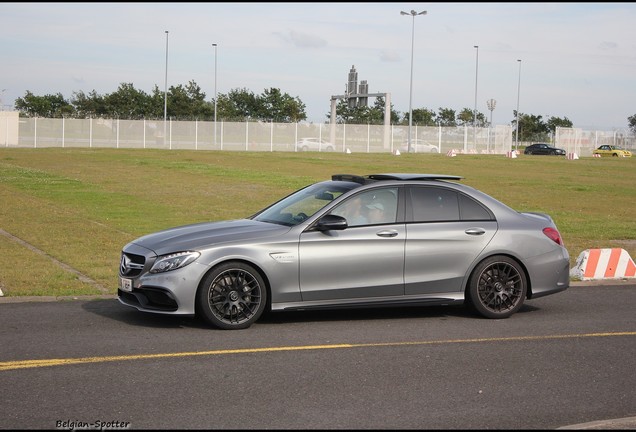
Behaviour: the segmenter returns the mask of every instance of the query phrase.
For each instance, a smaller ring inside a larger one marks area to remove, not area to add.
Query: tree
[[[121,83],[118,89],[113,93],[102,96],[93,91],[87,95],[82,91],[74,92],[70,103],[59,93],[55,95],[36,96],[28,90],[23,98],[17,98],[14,104],[23,116],[36,117],[68,117],[81,118],[94,117],[126,119],[163,119],[165,106],[168,117],[180,120],[210,120],[214,118],[214,101],[205,101],[206,95],[193,80],[186,85],[171,86],[166,94],[155,85],[151,95],[136,89],[132,83]],[[305,104],[297,97],[293,97],[273,87],[264,91],[263,96],[257,96],[246,89],[235,89],[226,95],[217,95],[218,119],[230,121],[244,121],[250,119],[284,122],[298,122],[306,119]]]
[[[633,115],[627,118],[628,122],[628,126],[632,134],[636,135],[636,114]]]
[[[194,81],[190,81],[185,87],[183,85],[173,86],[169,87],[167,116],[179,120],[196,120],[200,119],[209,120],[213,118],[214,114],[213,105],[205,101],[205,93],[201,89]]]
[[[336,105],[336,123],[341,124],[363,124],[384,125],[385,108],[386,102],[384,97],[375,97],[374,103],[372,107],[366,106],[358,106],[350,107],[347,99],[340,99]],[[392,108],[394,107],[391,104],[389,124],[396,124],[399,122],[400,114]],[[326,118],[329,122],[331,118],[331,113],[327,113]]]
[[[446,108],[442,108],[440,107],[436,118],[436,122],[440,124],[440,126],[449,127],[456,127],[457,125],[456,118],[456,114],[454,110]]]
[[[103,97],[106,112],[115,118],[126,119],[141,119],[145,118],[152,112],[151,107],[150,96],[143,91],[135,89],[133,83],[121,83],[117,91]]]
[[[468,108],[463,108],[457,116],[457,121],[460,126],[464,126],[468,125],[472,127],[474,118],[474,111]]]
[[[468,108],[463,108],[461,112],[457,116],[458,124],[461,126],[473,126],[474,122],[476,127],[485,127],[488,123],[484,114],[478,111],[475,116],[475,110]]]
[[[167,105],[167,98],[164,94],[164,91],[160,90],[158,86],[155,84],[152,94],[150,98],[149,114],[148,118],[153,119],[163,119],[164,115],[164,105]]]
[[[54,95],[36,96],[28,90],[23,98],[17,98],[14,103],[16,109],[20,111],[28,117],[39,117],[58,118],[72,116],[74,111],[73,107],[69,102],[65,100],[60,92]]]
[[[36,96],[28,90],[23,98],[17,98],[14,104],[23,116],[36,116],[53,118],[66,117],[82,118],[91,117],[130,119],[163,119],[165,106],[168,117],[178,120],[214,120],[215,100],[205,101],[206,95],[193,80],[184,85],[171,86],[166,94],[155,85],[151,94],[135,89],[132,83],[122,83],[115,92],[102,96],[93,91],[86,95],[83,91],[74,92],[69,103],[60,93],[52,95]],[[216,104],[217,120],[232,121],[260,120],[281,123],[294,123],[306,120],[306,107],[299,97],[293,97],[277,88],[266,88],[261,95],[257,95],[245,88],[232,90],[226,94],[218,94]],[[472,126],[475,119],[475,112],[469,108],[463,108],[458,115],[454,109],[440,107],[436,113],[428,108],[416,108],[411,111],[413,124],[419,126],[433,126],[438,125],[446,127]],[[350,106],[347,100],[341,98],[336,105],[336,123],[384,125],[385,98],[376,96],[373,106]],[[559,127],[573,127],[572,122],[568,118],[551,117],[544,123],[542,116],[519,114],[519,139],[526,141],[543,141]],[[400,114],[390,106],[390,124],[409,124],[409,113]],[[484,127],[489,124],[484,113],[476,112],[476,127]],[[628,118],[630,130],[636,135],[636,114]],[[331,120],[331,113],[327,113],[327,121]],[[511,122],[516,127],[516,119]]]
[[[279,89],[275,88],[265,89],[259,99],[259,111],[256,116],[262,120],[269,120],[273,122],[281,123],[298,122],[306,119],[305,106],[298,97],[294,98],[287,94],[283,94]]]
[[[217,119],[223,119],[227,121],[244,121],[258,115],[260,111],[258,99],[254,93],[244,88],[242,89],[234,89],[226,94],[218,94],[217,108],[219,112],[217,114]]]
[[[551,117],[547,120],[546,124],[548,129],[549,129],[550,133],[554,135],[556,132],[556,128],[559,127],[567,128],[571,128],[573,127],[573,123],[566,117],[562,119],[557,117]]]
[[[97,94],[95,90],[87,95],[83,91],[74,92],[71,98],[71,103],[75,109],[74,118],[87,118],[91,117],[96,118],[104,118],[108,116],[108,111],[103,97]]]
[[[531,115],[520,113],[518,114],[519,121],[519,125],[518,129],[519,133],[519,137],[518,141],[522,141],[527,142],[532,141],[539,142],[548,141],[549,139],[550,130],[547,124],[543,120],[541,115]],[[511,122],[516,131],[516,119]],[[514,113],[516,118],[516,110],[513,110],[513,115]]]
[[[422,126],[433,126],[436,124],[435,117],[435,113],[431,110],[424,108],[418,108],[411,111],[413,116],[412,123],[413,125]],[[409,114],[408,112],[404,114],[402,123],[406,125],[409,123]]]

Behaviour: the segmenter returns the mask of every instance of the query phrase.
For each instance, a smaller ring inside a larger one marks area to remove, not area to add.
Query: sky
[[[309,123],[324,122],[328,117],[332,95],[344,95],[350,69],[355,68],[359,82],[367,80],[369,93],[389,94],[393,109],[404,115],[411,109],[453,109],[458,114],[465,108],[483,113],[495,125],[511,125],[517,105],[521,114],[570,119],[574,127],[590,130],[627,130],[629,117],[636,112],[636,3],[308,3],[173,3],[22,3],[0,2],[0,105],[7,111],[28,91],[39,97],[59,93],[69,102],[75,92],[111,94],[124,83],[152,95],[153,89],[196,83],[211,101],[216,94],[245,89],[259,96],[272,87],[304,102]],[[489,99],[497,101],[492,112],[486,104]],[[427,13],[411,16],[410,11]]]

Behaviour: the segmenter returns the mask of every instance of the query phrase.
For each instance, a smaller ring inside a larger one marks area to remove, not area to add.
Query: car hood
[[[172,228],[143,236],[129,243],[154,251],[158,256],[181,251],[203,249],[220,243],[242,241],[281,235],[289,231],[290,227],[269,223],[255,221],[246,219],[228,221],[207,222]]]

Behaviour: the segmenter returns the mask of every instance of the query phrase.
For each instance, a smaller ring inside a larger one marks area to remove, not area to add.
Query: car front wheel
[[[197,311],[206,322],[222,329],[244,329],[250,327],[262,314],[267,304],[267,291],[264,280],[252,266],[239,262],[228,262],[217,267],[205,278],[197,294]]]
[[[473,271],[470,277],[467,296],[469,303],[477,313],[487,318],[501,319],[509,317],[521,308],[525,299],[527,291],[527,280],[524,272],[516,261],[506,256],[493,256],[481,262]]]

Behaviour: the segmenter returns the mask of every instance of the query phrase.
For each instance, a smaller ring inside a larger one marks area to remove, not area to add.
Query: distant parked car
[[[593,153],[603,157],[631,157],[632,153],[619,147],[611,145],[602,145],[596,149]]]
[[[324,141],[318,138],[302,138],[296,145],[297,151],[323,151],[330,152],[335,150],[335,146],[330,142]]]
[[[420,139],[412,139],[411,142],[410,153],[439,153],[439,150],[437,146]],[[409,148],[408,141],[405,141],[401,146],[400,150],[403,152],[409,152]]]
[[[564,155],[567,153],[564,149],[553,147],[546,143],[535,143],[526,147],[523,154],[530,155]]]

